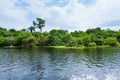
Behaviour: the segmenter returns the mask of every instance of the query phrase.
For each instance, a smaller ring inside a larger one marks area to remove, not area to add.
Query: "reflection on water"
[[[76,49],[48,49],[41,48],[37,49],[30,49],[32,50],[24,49],[0,49],[0,80],[120,80],[120,49],[118,48],[99,48],[81,49],[82,50]]]

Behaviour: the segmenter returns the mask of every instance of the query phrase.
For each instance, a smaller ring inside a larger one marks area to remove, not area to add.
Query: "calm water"
[[[107,48],[89,49],[80,50],[62,49],[43,49],[39,48],[41,49],[18,49],[0,49],[0,80],[120,80],[120,49],[118,48]]]

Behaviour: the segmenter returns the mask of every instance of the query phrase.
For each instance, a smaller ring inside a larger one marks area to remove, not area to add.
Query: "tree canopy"
[[[98,27],[96,28],[88,29],[85,31],[79,31],[69,32],[66,30],[54,29],[48,32],[42,32],[42,29],[45,25],[45,20],[39,18],[38,17],[36,21],[33,21],[33,25],[31,27],[25,28],[21,30],[16,30],[13,28],[8,30],[4,28],[0,27],[0,47],[7,46],[13,46],[26,47],[43,46],[63,46],[76,47],[87,46],[85,47],[97,46],[104,45],[115,46],[119,46],[120,44],[120,31],[116,31],[108,29],[105,30]],[[40,32],[38,32],[35,30],[36,28],[40,29]]]

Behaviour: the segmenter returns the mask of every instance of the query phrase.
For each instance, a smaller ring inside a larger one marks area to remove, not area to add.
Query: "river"
[[[34,49],[0,49],[0,80],[120,80],[120,48],[98,48],[80,49],[61,49],[43,48],[36,48]]]

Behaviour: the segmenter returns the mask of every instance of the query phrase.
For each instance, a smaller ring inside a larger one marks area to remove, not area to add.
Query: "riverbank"
[[[72,47],[60,46],[46,46],[49,48],[55,48],[68,49],[79,49],[92,48],[103,48],[112,47],[108,45],[101,45],[103,46],[99,46],[89,47],[82,46],[80,47]]]
[[[104,48],[113,47],[111,46],[107,45],[104,45],[100,46],[88,47],[83,46],[79,47],[72,47],[60,46],[36,46],[30,48],[49,48],[62,49],[79,49],[92,48]],[[5,46],[0,48],[7,49],[22,49],[24,47],[14,46]]]

